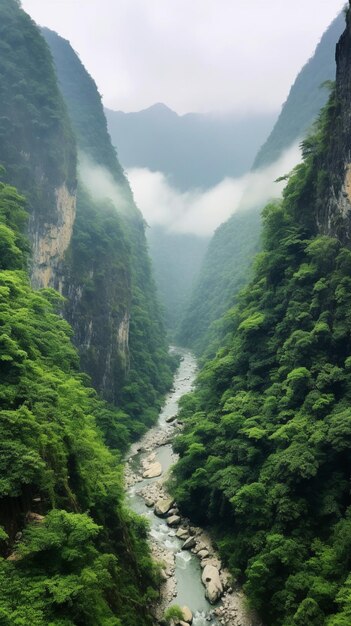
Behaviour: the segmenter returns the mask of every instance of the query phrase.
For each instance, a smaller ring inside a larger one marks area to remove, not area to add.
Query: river
[[[205,588],[201,580],[202,571],[199,558],[191,551],[181,549],[185,541],[176,537],[176,529],[170,528],[164,518],[157,517],[147,501],[152,496],[151,504],[160,495],[158,489],[163,489],[162,484],[171,466],[176,460],[170,441],[177,427],[176,421],[170,424],[167,420],[177,414],[179,401],[182,396],[192,390],[197,370],[196,359],[190,351],[172,347],[172,351],[180,356],[180,364],[175,374],[173,387],[167,396],[156,425],[139,441],[132,446],[126,468],[126,481],[128,486],[127,499],[130,508],[139,514],[146,516],[150,523],[150,541],[154,556],[159,559],[163,557],[169,564],[168,580],[162,585],[163,589],[158,620],[166,607],[175,604],[189,607],[193,615],[193,626],[200,626],[224,624],[254,626],[257,622],[245,613],[243,596],[240,590],[228,590],[223,600],[219,602],[220,612],[218,621],[214,609],[205,596]],[[162,475],[151,478],[142,478],[143,473],[149,462],[160,463],[162,467]],[[211,551],[211,544],[209,539],[205,546]],[[206,535],[201,535],[201,540],[206,540]],[[218,557],[212,549],[211,556]],[[198,535],[202,529],[196,529]]]

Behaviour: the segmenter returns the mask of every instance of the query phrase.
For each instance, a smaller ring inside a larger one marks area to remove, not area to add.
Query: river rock
[[[177,419],[177,415],[173,415],[168,417],[167,417],[165,421],[167,422],[165,423],[171,423],[175,421]]]
[[[144,501],[146,506],[149,508],[153,507],[155,503],[153,499],[149,498],[145,498]]]
[[[161,464],[157,461],[155,462],[150,464],[143,474],[143,478],[148,478],[148,479],[157,477],[161,475],[162,473],[162,468]]]
[[[195,546],[196,544],[195,538],[193,537],[188,537],[190,538],[186,539],[182,547],[182,550],[189,550]]]
[[[187,624],[191,624],[193,620],[193,616],[191,611],[187,606],[183,606],[185,607],[182,607],[183,619]]]
[[[209,557],[209,553],[207,549],[202,549],[197,552],[197,556],[201,559],[205,559],[205,558]]]
[[[162,498],[156,501],[154,512],[156,516],[163,517],[167,515],[174,503],[174,499],[170,498]]]
[[[223,588],[219,574],[219,570],[215,566],[207,564],[204,569],[202,575],[202,581],[206,588],[205,594],[211,604],[213,604],[220,598],[223,593]]]
[[[181,519],[179,516],[175,515],[168,517],[166,521],[168,526],[172,527],[180,525]]]
[[[176,535],[179,539],[183,539],[184,540],[188,538],[189,537],[189,533],[187,529],[182,527],[177,530]]]

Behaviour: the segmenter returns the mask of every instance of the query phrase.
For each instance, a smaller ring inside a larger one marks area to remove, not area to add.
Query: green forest
[[[23,199],[12,186],[0,184],[0,222],[1,269],[0,273],[1,375],[1,462],[1,506],[0,615],[2,625],[36,625],[103,624],[107,626],[150,624],[146,608],[156,592],[157,570],[151,561],[145,541],[146,531],[145,523],[124,508],[121,456],[129,441],[128,426],[116,411],[99,399],[85,375],[79,373],[77,354],[71,343],[71,328],[56,312],[61,304],[59,295],[53,290],[32,291],[25,270],[29,246],[21,233],[26,220]],[[105,437],[115,450],[110,452],[103,443]]]
[[[181,418],[186,428],[176,441],[175,448],[181,457],[174,470],[172,489],[183,510],[198,523],[211,525],[225,561],[242,582],[250,602],[269,626],[345,626],[351,622],[350,576],[351,522],[350,477],[351,323],[351,252],[337,238],[316,233],[315,210],[327,188],[328,172],[320,168],[341,108],[334,92],[320,118],[314,133],[303,144],[304,162],[292,172],[282,201],[267,206],[263,213],[263,251],[256,257],[253,279],[240,296],[238,305],[226,313],[222,321],[223,344],[213,360],[205,364],[199,376],[197,391],[182,400]]]

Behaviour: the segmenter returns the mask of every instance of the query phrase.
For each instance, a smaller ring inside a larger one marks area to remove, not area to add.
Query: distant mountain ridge
[[[266,138],[276,118],[276,114],[270,113],[244,115],[232,114],[212,114],[188,113],[181,116],[162,103],[157,103],[146,109],[138,112],[127,113],[105,109],[109,130],[113,144],[117,147],[120,161],[125,168],[140,167],[163,172],[168,178],[171,184],[183,191],[193,188],[207,189],[219,183],[223,178],[239,176],[249,170],[259,147]]]

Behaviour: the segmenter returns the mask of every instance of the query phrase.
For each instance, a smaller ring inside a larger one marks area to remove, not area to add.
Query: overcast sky
[[[69,40],[84,64],[96,81],[106,106],[119,110],[134,111],[147,107],[156,102],[163,102],[179,113],[194,111],[277,111],[285,99],[292,83],[301,67],[312,54],[323,32],[345,4],[343,0],[81,0],[22,0],[22,7],[41,25],[47,26]]]

